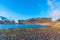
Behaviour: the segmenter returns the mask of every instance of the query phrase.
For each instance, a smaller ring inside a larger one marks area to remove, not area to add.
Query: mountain
[[[0,20],[5,21],[10,21],[8,18],[1,16],[0,15]]]
[[[31,18],[33,19],[21,20],[17,21],[22,24],[36,24],[40,23],[51,22],[51,18]]]
[[[12,23],[8,18],[1,16],[0,17],[0,24]]]

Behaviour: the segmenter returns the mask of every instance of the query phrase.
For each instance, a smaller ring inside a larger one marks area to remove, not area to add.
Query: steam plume
[[[52,19],[52,21],[56,21],[59,17],[60,13],[60,5],[59,7],[60,3],[60,2],[56,2],[56,0],[47,0],[47,3],[49,7],[49,13]]]

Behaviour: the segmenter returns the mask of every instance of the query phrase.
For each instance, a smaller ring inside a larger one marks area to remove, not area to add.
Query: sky
[[[60,11],[59,13],[60,9],[60,5],[59,7],[60,3],[60,0],[0,0],[0,16],[2,16],[6,17],[10,19],[20,20],[32,18],[39,18],[37,17],[44,18],[50,18],[51,16],[52,20],[53,20],[57,19],[59,15]]]

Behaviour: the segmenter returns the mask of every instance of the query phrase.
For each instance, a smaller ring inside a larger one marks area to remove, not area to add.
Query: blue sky
[[[21,20],[25,19],[34,18],[41,17],[45,17],[49,18],[50,16],[48,12],[50,11],[47,11],[51,9],[49,9],[51,5],[49,7],[47,3],[48,0],[0,0],[0,16],[4,16],[11,19]],[[60,0],[58,0],[58,1],[59,1]]]

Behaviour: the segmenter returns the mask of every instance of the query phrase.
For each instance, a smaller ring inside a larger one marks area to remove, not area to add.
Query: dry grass
[[[25,28],[27,29],[14,29],[10,30],[12,29],[6,30],[1,31],[1,33],[5,34],[5,36],[6,34],[8,39],[10,35],[11,38],[13,34],[14,35],[13,38],[13,40],[18,40],[16,39],[21,40],[60,40],[60,28],[56,28],[50,27],[52,28],[37,28],[31,29],[33,28],[29,29]]]

